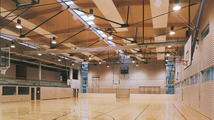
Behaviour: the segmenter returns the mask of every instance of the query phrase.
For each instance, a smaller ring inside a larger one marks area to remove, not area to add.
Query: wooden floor
[[[154,100],[150,99],[125,99],[97,98],[72,98],[70,99],[63,99],[30,101],[3,103],[0,104],[0,120],[49,120],[104,120],[157,120],[211,120],[198,112],[183,104],[175,100],[162,100],[158,99]]]

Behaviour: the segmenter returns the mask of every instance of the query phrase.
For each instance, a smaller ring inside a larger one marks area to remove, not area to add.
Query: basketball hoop
[[[8,68],[8,67],[4,68],[0,68],[1,72],[1,74],[6,74],[6,72]]]
[[[72,80],[68,79],[67,80],[67,85],[72,86]]]
[[[188,60],[173,60],[172,63],[173,61],[174,65],[177,63],[182,65],[187,66],[188,62]]]

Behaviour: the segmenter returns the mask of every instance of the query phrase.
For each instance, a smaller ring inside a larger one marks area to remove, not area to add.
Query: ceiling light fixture
[[[55,37],[53,37],[52,44],[56,44],[57,43],[55,39]]]
[[[138,63],[136,63],[137,68],[138,67]]]
[[[170,48],[173,46],[170,45],[166,47]]]
[[[100,65],[102,63],[100,59],[99,62]]]
[[[166,63],[167,62],[170,60],[166,59]]]
[[[168,56],[170,56],[170,54],[165,55]]]
[[[181,9],[181,6],[179,4],[179,0],[175,0],[175,4],[173,8],[173,10],[175,10],[176,11]]]
[[[109,67],[109,64],[107,64],[107,67]]]
[[[112,32],[109,32],[109,34],[108,39],[111,40],[113,39]]]
[[[168,65],[166,61],[165,65],[167,66]]]
[[[94,20],[93,9],[89,9],[89,13],[88,17],[90,20]]]
[[[72,65],[74,65],[74,62],[72,62]]]
[[[132,63],[135,63],[135,60],[133,58]]]
[[[61,60],[60,56],[58,59],[59,63]]]
[[[14,41],[11,41],[11,46],[9,47],[14,48],[15,48]]]
[[[93,59],[92,58],[90,54],[89,56],[89,60]]]
[[[130,58],[130,55],[127,55],[127,58]]]
[[[172,35],[174,35],[175,34],[174,30],[174,26],[171,26],[171,30],[169,34]]]
[[[38,53],[38,56],[42,56],[42,54],[40,53]]]
[[[21,22],[21,20],[19,19],[17,19],[17,23],[16,28],[21,29],[22,29]]]

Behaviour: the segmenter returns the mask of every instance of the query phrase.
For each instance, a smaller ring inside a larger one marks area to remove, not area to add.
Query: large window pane
[[[203,82],[206,82],[207,81],[207,77],[205,76],[207,76],[207,72],[205,70],[203,73]]]
[[[207,71],[207,81],[211,81],[211,69],[210,69],[208,70]]]
[[[189,86],[189,77],[186,82],[187,82],[186,85]]]
[[[174,85],[166,85],[166,94],[174,94]]]
[[[16,95],[16,87],[11,87],[3,86],[2,89],[2,95]]]
[[[29,95],[29,87],[18,87],[18,95]]]
[[[195,75],[195,83],[198,84],[199,82],[199,74]]]
[[[192,77],[191,78],[191,85],[195,84],[195,76],[194,76]]]
[[[82,76],[88,76],[88,73],[84,72],[83,74],[82,72]]]
[[[212,80],[214,80],[214,66],[212,69]]]

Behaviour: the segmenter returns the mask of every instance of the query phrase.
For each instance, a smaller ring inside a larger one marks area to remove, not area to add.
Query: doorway
[[[34,88],[31,88],[31,100],[34,100]]]
[[[40,100],[40,87],[37,87],[36,90],[36,100]]]
[[[78,97],[79,89],[77,88],[73,88],[73,97]]]

